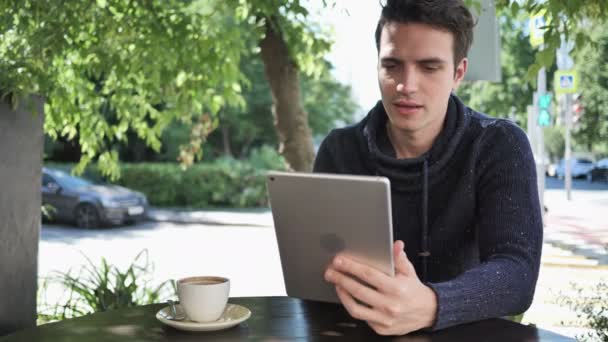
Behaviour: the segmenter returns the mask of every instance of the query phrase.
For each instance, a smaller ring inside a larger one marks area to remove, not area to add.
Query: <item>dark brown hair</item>
[[[381,0],[382,12],[375,33],[376,46],[379,52],[382,30],[386,23],[395,22],[404,24],[413,23],[417,23],[426,24],[435,28],[447,31],[452,33],[454,38],[454,63],[456,67],[461,60],[467,56],[473,41],[473,29],[476,23],[471,13],[462,0],[387,0],[383,5]]]

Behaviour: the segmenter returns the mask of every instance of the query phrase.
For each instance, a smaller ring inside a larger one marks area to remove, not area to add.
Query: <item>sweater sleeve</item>
[[[318,173],[338,173],[338,170],[335,164],[335,160],[333,156],[333,151],[335,148],[336,141],[334,137],[334,132],[332,131],[322,142],[316,155],[314,164],[313,168],[313,172]]]
[[[536,168],[527,137],[519,127],[504,121],[498,121],[495,125],[488,126],[476,153],[481,156],[476,165],[476,229],[478,237],[480,264],[466,271],[454,279],[443,282],[426,284],[435,291],[438,301],[437,318],[433,329],[437,330],[464,323],[522,313],[531,305],[539,272],[543,229],[537,184]]]

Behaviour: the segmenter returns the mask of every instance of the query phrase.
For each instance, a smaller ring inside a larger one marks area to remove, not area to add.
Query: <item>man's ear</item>
[[[465,75],[468,68],[468,60],[466,57],[462,59],[458,65],[455,70],[454,77],[454,83],[453,90],[456,90],[464,78]]]

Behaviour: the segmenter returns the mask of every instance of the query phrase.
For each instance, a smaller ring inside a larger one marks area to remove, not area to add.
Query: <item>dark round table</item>
[[[0,342],[25,341],[92,341],[240,341],[245,340],[268,341],[314,340],[343,341],[446,341],[489,341],[494,342],[507,341],[511,342],[524,341],[574,341],[573,339],[544,330],[502,319],[493,319],[455,327],[432,333],[416,333],[399,337],[384,337],[377,335],[363,322],[352,319],[340,305],[308,301],[285,297],[252,297],[250,298],[231,298],[229,302],[245,306],[252,311],[252,316],[245,322],[237,326],[226,330],[213,332],[184,332],[165,326],[155,318],[156,313],[166,304],[156,304],[93,314],[25,330],[0,338]]]

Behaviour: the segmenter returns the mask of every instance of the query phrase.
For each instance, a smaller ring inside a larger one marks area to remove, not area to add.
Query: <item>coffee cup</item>
[[[194,277],[183,278],[177,281],[177,292],[180,303],[189,319],[196,322],[210,322],[218,320],[223,313],[228,301],[230,286],[230,282],[228,278],[213,276],[198,276]]]

